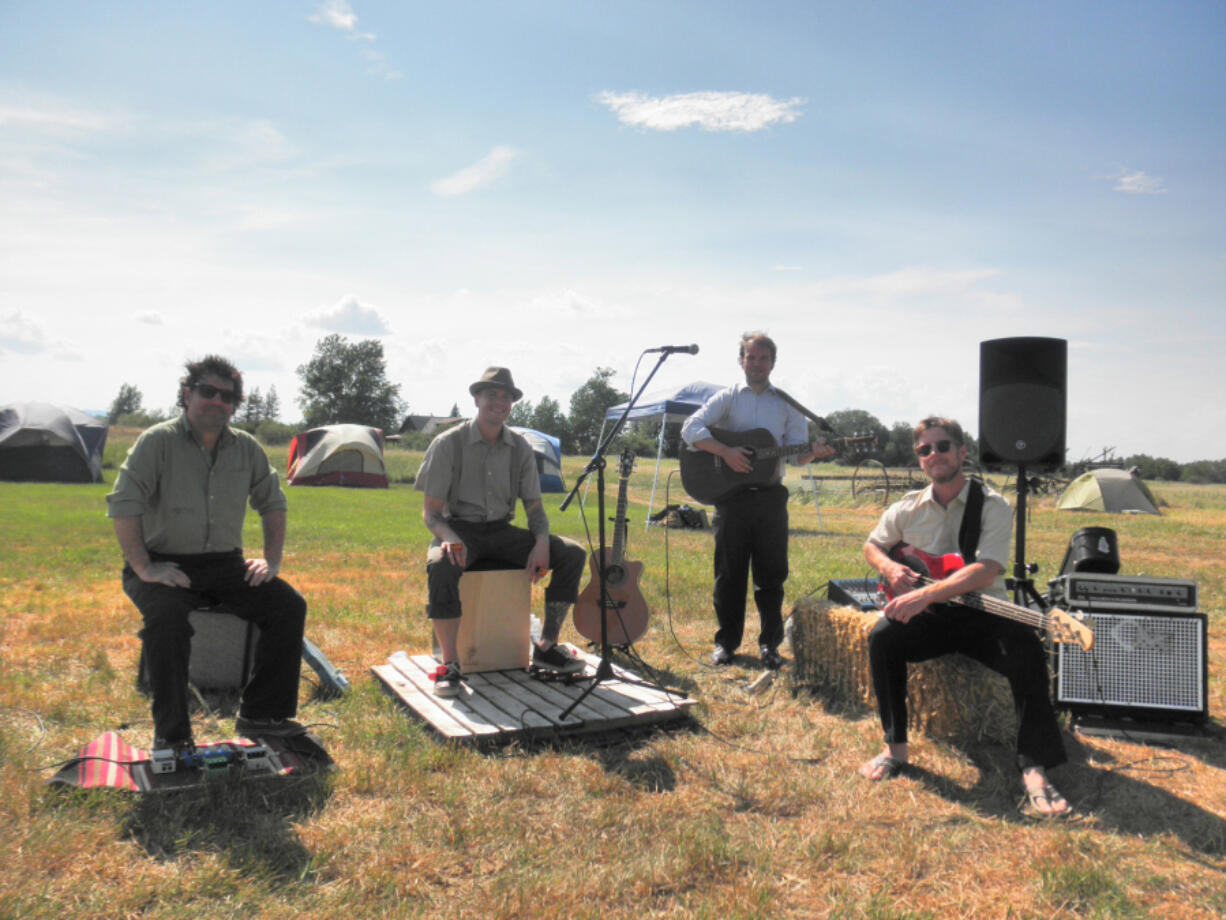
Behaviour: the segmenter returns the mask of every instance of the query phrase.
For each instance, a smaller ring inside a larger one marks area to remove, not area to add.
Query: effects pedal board
[[[224,743],[211,743],[196,747],[177,750],[167,748],[154,750],[150,754],[151,771],[155,774],[173,773],[180,769],[193,770],[209,773],[239,770],[246,772],[261,773],[274,771],[266,748],[262,745],[247,745]]]

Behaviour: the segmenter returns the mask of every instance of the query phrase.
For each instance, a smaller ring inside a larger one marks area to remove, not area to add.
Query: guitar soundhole
[[[606,567],[606,584],[609,586],[617,586],[623,583],[626,577],[626,571],[621,565],[611,565]]]

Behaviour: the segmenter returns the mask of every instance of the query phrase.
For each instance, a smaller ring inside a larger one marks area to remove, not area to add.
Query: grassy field
[[[1010,748],[985,743],[958,747],[921,738],[912,746],[917,774],[871,787],[853,772],[880,744],[877,719],[790,690],[786,680],[755,696],[746,687],[760,673],[751,662],[717,671],[706,666],[711,637],[709,533],[643,529],[652,464],[642,461],[631,482],[629,557],[646,563],[643,586],[653,617],[638,653],[697,699],[695,727],[604,745],[589,741],[477,751],[444,743],[393,707],[368,672],[395,650],[427,651],[421,501],[408,484],[421,455],[392,450],[390,490],[292,489],[286,576],[310,602],[307,633],[354,682],[349,696],[322,703],[304,679],[301,709],[340,766],[332,776],[246,784],[211,783],[197,793],[143,800],[118,793],[65,793],[46,786],[53,765],[102,732],[115,729],[142,746],[151,734],[147,701],[134,689],[138,618],[118,584],[119,554],[103,509],[109,484],[94,486],[0,484],[0,918],[375,917],[689,918],[1218,917],[1226,912],[1226,751],[1219,737],[1160,748],[1068,736],[1071,762],[1053,776],[1082,814],[1076,821],[1044,824],[1023,818]],[[1156,484],[1164,517],[1056,513],[1053,498],[1031,499],[1027,557],[1040,565],[1039,585],[1055,573],[1072,532],[1091,525],[1116,529],[1125,573],[1196,579],[1210,620],[1209,693],[1215,732],[1226,700],[1226,581],[1221,556],[1226,524],[1226,488]],[[793,473],[790,601],[823,589],[829,578],[866,575],[859,547],[882,507],[827,483],[816,507]],[[585,540],[579,504],[563,514],[548,500],[555,531]],[[196,737],[224,736],[233,724],[200,716]],[[259,550],[259,523],[248,520],[249,549]],[[572,481],[582,462],[570,458],[565,470]],[[586,523],[596,532],[593,498]]]

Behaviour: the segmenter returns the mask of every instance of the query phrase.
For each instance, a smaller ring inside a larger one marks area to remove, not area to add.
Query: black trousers
[[[123,589],[140,611],[144,624],[141,632],[152,693],[152,711],[155,734],[171,743],[191,737],[187,687],[192,629],[187,617],[192,610],[222,603],[238,617],[256,623],[261,632],[255,650],[252,676],[243,693],[239,715],[254,719],[287,718],[295,715],[297,708],[306,604],[302,596],[280,577],[254,587],[245,583],[245,561],[240,552],[191,555],[150,554],[154,561],[176,562],[192,581],[188,589],[143,582],[128,565],[123,568]]]
[[[509,567],[524,567],[537,539],[531,532],[503,521],[480,523],[451,521],[450,525],[465,545],[468,568],[479,562],[503,563]],[[461,616],[459,581],[464,571],[451,563],[444,553],[440,542],[435,538],[427,553],[427,614],[430,619],[454,619]],[[575,603],[586,557],[584,548],[573,540],[551,534],[549,540],[551,577],[545,591],[545,603]]]
[[[1021,769],[1033,766],[1052,767],[1066,762],[1066,754],[1049,693],[1049,680],[1043,647],[1032,628],[1010,620],[956,605],[938,605],[905,623],[882,617],[871,631],[868,640],[871,673],[886,743],[907,742],[906,665],[958,651],[1008,678],[1018,719],[1017,762]]]
[[[752,569],[754,599],[760,618],[759,646],[777,647],[783,639],[782,608],[785,582],[788,576],[788,490],[782,484],[758,489],[740,491],[717,506],[714,540],[714,605],[718,626],[714,641],[732,653],[738,648],[743,638],[749,576]]]

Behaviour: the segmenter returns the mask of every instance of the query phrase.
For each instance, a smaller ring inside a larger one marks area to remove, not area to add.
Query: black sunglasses
[[[953,445],[952,440],[940,440],[934,445],[926,444],[915,447],[915,451],[918,456],[922,458],[928,457],[934,450],[939,453],[944,453],[950,450]]]
[[[193,386],[193,388],[203,399],[211,399],[219,396],[223,403],[232,404],[236,401],[237,396],[233,389],[222,389],[208,384],[200,383]]]

